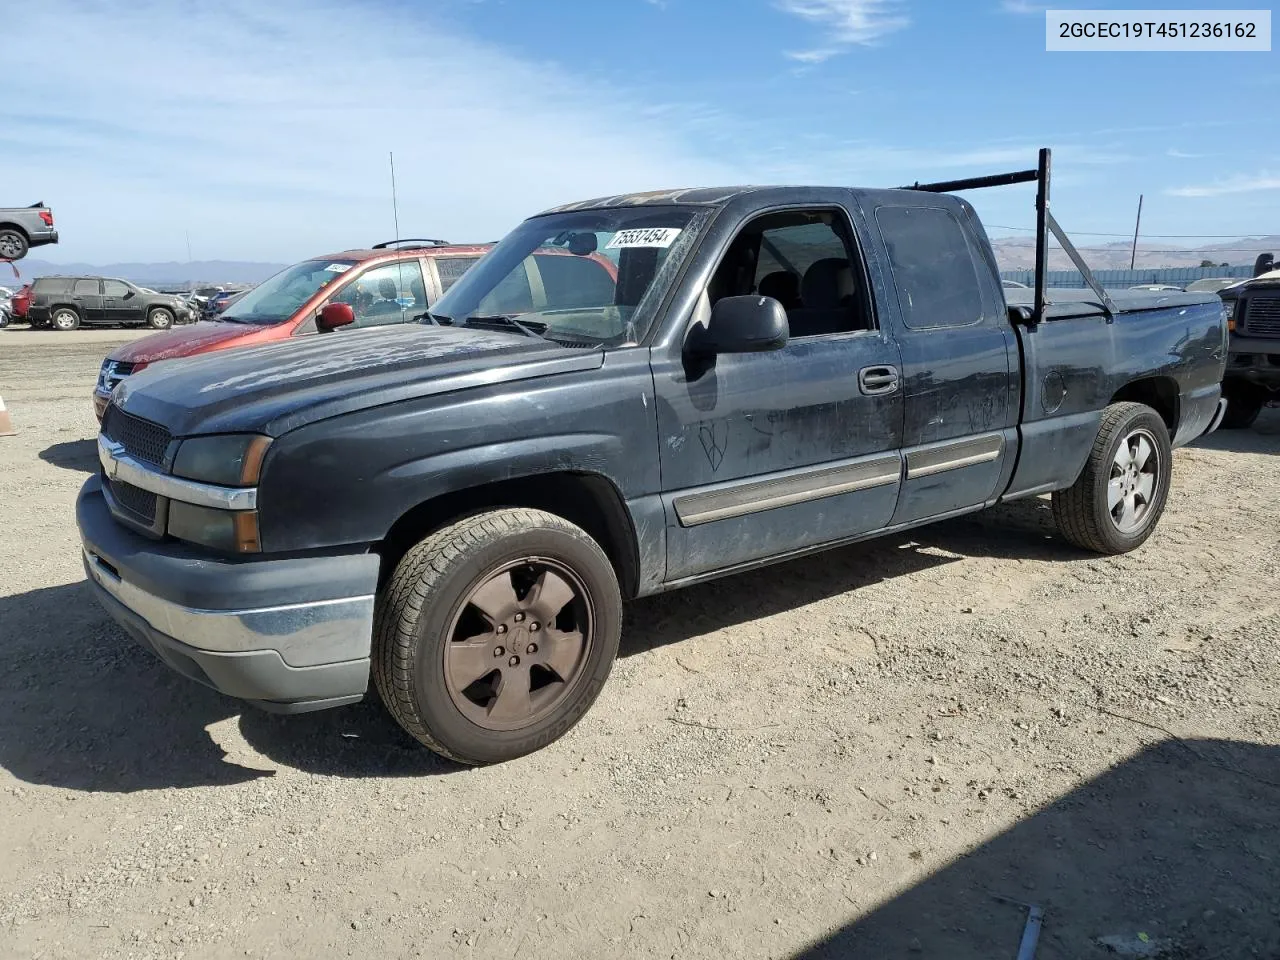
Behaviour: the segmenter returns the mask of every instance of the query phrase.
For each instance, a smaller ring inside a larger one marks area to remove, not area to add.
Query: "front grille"
[[[134,416],[119,409],[115,404],[110,404],[104,416],[102,433],[111,440],[122,445],[127,453],[135,459],[156,465],[163,465],[166,451],[172,439],[168,430],[160,425]]]
[[[156,494],[119,480],[113,480],[103,477],[105,482],[116,504],[135,518],[148,526],[154,523],[156,518],[157,498]]]
[[[1280,297],[1257,297],[1251,296],[1246,299],[1246,304],[1243,330],[1248,336],[1261,337],[1280,337]]]
[[[99,380],[99,386],[109,392],[122,380],[134,372],[134,363],[119,361],[104,361]]]

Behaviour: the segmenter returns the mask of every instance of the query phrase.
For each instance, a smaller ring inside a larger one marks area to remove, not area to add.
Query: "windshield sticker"
[[[350,269],[351,264],[333,263],[324,268],[326,271],[336,273],[343,273]]]
[[[669,248],[682,232],[681,228],[660,228],[625,229],[617,232],[611,240],[606,245],[606,249],[647,248]]]

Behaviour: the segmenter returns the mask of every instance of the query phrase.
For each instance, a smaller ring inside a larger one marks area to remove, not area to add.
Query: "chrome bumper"
[[[83,552],[85,570],[91,581],[155,630],[190,647],[209,652],[238,654],[267,650],[277,652],[285,663],[294,667],[307,667],[348,659],[362,647],[366,657],[370,642],[352,644],[353,638],[371,637],[375,597],[367,596],[239,610],[213,610],[189,608],[157,596],[123,580],[107,562],[85,548]]]
[[[178,542],[148,539],[113,520],[98,477],[86,479],[76,505],[85,574],[94,597],[127,634],[180,674],[223,693],[278,712],[303,712],[355,702],[363,698],[368,685],[374,612],[379,565],[378,556],[366,552],[291,558],[218,558]]]

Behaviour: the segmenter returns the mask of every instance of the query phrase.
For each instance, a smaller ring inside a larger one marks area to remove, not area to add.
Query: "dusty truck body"
[[[1041,276],[1026,305],[1007,303],[985,233],[967,202],[929,189],[744,188],[620,196],[561,207],[523,222],[433,306],[429,322],[211,355],[132,376],[115,390],[98,444],[103,470],[85,484],[77,505],[87,575],[101,601],[126,629],[182,674],[273,710],[302,711],[354,702],[372,681],[395,718],[426,746],[470,763],[506,760],[550,743],[580,719],[601,689],[618,647],[623,601],[1050,491],[1064,537],[1103,554],[1136,549],[1154,530],[1169,490],[1172,449],[1216,427],[1227,335],[1223,305],[1212,293],[1046,303]],[[617,281],[592,292],[569,287],[532,312],[509,308],[529,257],[548,244],[617,261]],[[1040,165],[1042,253],[1049,228],[1047,154]]]

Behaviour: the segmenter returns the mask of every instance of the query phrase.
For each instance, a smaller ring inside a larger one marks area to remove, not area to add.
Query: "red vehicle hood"
[[[122,344],[109,354],[108,359],[131,363],[148,362],[191,356],[224,346],[230,342],[261,332],[265,327],[229,322],[201,321],[194,324],[173,328],[167,331]]]

